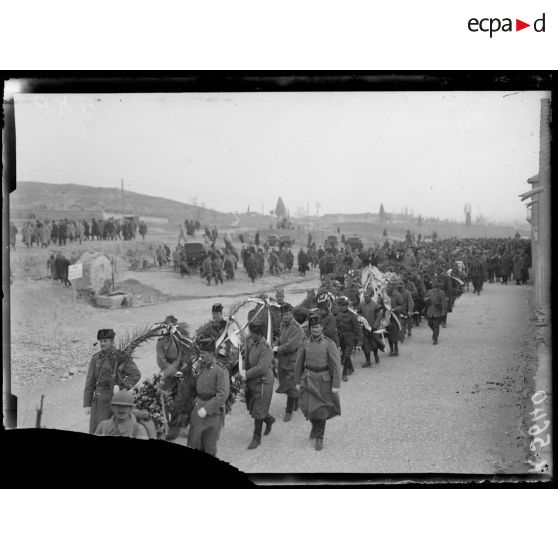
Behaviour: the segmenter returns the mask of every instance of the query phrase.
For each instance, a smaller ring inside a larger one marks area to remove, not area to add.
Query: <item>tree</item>
[[[433,230],[432,235],[433,242],[434,241],[436,241],[438,237],[438,234],[436,230]]]
[[[205,205],[202,201],[202,203],[198,205],[198,199],[197,197],[193,197],[190,201],[191,205],[193,206],[193,210],[196,221],[200,221],[202,215],[205,207]]]
[[[422,227],[423,221],[422,215],[420,213],[417,219],[417,225],[418,227]]]
[[[384,208],[383,203],[381,203],[379,211],[379,215],[380,219],[384,219],[385,217],[385,212]]]
[[[387,230],[385,227],[383,230],[383,236],[386,237],[388,236]]]

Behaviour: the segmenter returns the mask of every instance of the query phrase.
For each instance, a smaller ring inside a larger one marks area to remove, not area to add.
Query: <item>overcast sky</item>
[[[195,197],[209,208],[226,211],[264,210],[269,213],[280,195],[292,214],[309,203],[311,215],[320,201],[320,213],[378,211],[381,201],[388,212],[396,212],[405,206],[416,215],[462,219],[464,203],[471,203],[474,219],[478,211],[493,220],[525,220],[526,210],[517,195],[530,188],[525,180],[538,172],[540,99],[547,95],[540,92],[398,92],[394,93],[336,92],[328,93],[254,93],[82,95],[16,95],[17,180],[119,187],[122,176],[128,189],[188,203]]]

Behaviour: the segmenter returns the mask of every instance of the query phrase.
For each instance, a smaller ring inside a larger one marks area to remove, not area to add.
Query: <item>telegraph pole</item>
[[[307,230],[308,234],[310,232],[309,217],[309,202],[307,202]]]
[[[319,235],[320,227],[319,216],[320,202],[316,202],[316,206],[317,224],[317,237],[319,241]]]
[[[122,221],[122,225],[124,222],[124,185],[123,178],[121,178],[121,205]]]

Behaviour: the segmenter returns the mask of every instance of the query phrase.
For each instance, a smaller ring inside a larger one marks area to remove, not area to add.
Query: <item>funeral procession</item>
[[[550,400],[549,217],[548,99],[539,91],[514,108],[532,133],[523,133],[506,115],[520,94],[503,103],[489,92],[456,93],[453,98],[414,93],[406,97],[299,97],[227,95],[235,101],[227,104],[218,94],[137,99],[132,94],[100,97],[94,105],[75,95],[56,126],[56,95],[36,101],[31,93],[16,100],[18,124],[18,181],[9,203],[10,374],[3,380],[17,405],[4,421],[6,428],[43,428],[136,439],[133,444],[176,444],[208,454],[246,473],[402,473],[519,474],[551,472],[551,423],[542,419]],[[142,130],[133,115],[143,104],[157,111],[160,134],[138,142]],[[473,113],[495,120],[489,134]],[[93,130],[97,120],[110,128],[108,136]],[[411,141],[399,141],[408,117]],[[55,156],[69,162],[57,166]]]

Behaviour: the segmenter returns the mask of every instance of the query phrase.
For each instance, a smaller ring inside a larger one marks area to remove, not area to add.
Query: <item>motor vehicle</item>
[[[362,241],[359,237],[355,235],[356,236],[351,236],[347,238],[345,244],[351,247],[351,249],[356,250],[361,250],[363,249],[363,245]]]
[[[288,235],[281,235],[279,238],[279,248],[289,248],[294,244],[294,240]]]
[[[185,243],[183,247],[186,254],[186,261],[188,266],[194,271],[199,269],[203,261],[207,256],[209,252],[208,247],[202,242],[189,241]]]
[[[326,239],[324,243],[325,248],[328,249],[334,249],[334,251],[337,247],[338,241],[337,236],[333,235],[329,235]]]

